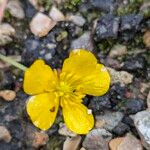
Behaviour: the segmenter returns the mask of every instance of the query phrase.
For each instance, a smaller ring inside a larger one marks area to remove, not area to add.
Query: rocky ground
[[[84,104],[93,111],[95,119],[95,126],[90,133],[85,136],[75,134],[68,130],[63,123],[61,114],[59,114],[55,123],[52,128],[45,132],[39,130],[33,126],[25,110],[25,106],[28,96],[23,91],[22,87],[23,75],[22,71],[4,62],[0,61],[0,150],[32,150],[36,149],[45,150],[110,150],[150,150],[150,54],[150,1],[148,0],[64,0],[25,0],[23,1],[13,0],[8,1],[0,28],[0,53],[12,58],[26,66],[30,66],[37,58],[43,58],[52,68],[61,68],[64,60],[68,55],[71,49],[80,48],[84,48],[93,52],[99,61],[107,66],[111,76],[111,85],[110,89],[106,95],[99,97],[95,97],[87,96],[84,100]]]

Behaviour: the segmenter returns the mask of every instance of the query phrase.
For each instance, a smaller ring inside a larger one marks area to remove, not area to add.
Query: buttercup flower
[[[25,72],[24,83],[24,90],[27,94],[32,95],[29,99],[27,103],[27,111],[34,125],[42,130],[46,130],[50,128],[54,122],[58,111],[59,105],[61,106],[64,119],[67,127],[72,131],[78,134],[87,134],[92,128],[94,124],[94,119],[92,114],[82,103],[82,98],[84,98],[86,94],[96,96],[100,96],[104,94],[108,91],[110,83],[110,78],[109,74],[106,69],[102,64],[98,64],[96,59],[94,55],[90,52],[86,50],[80,49],[76,49],[71,52],[69,57],[64,62],[61,73],[57,73],[57,71],[50,68],[50,66],[46,65],[43,60],[39,59],[34,62]]]

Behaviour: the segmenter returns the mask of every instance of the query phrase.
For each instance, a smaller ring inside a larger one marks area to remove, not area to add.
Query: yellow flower
[[[24,83],[24,91],[28,94],[33,96],[29,99],[27,103],[27,111],[34,125],[42,130],[46,130],[51,127],[54,122],[59,108],[59,103],[62,108],[63,117],[67,127],[74,132],[78,134],[87,134],[92,128],[94,124],[94,119],[92,114],[82,103],[82,99],[86,94],[96,96],[100,96],[104,94],[108,91],[110,83],[110,77],[106,69],[102,64],[98,64],[97,60],[93,54],[86,50],[80,49],[76,49],[71,52],[69,57],[64,62],[61,73],[57,73],[57,71],[53,70],[40,59],[35,61],[25,72]]]

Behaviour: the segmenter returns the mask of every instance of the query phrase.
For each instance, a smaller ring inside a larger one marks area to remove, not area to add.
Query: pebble
[[[143,41],[146,47],[150,48],[150,31],[146,31],[144,34],[143,39]]]
[[[6,142],[7,143],[9,143],[10,142],[12,138],[10,133],[6,127],[4,126],[0,126],[0,140],[2,140]]]
[[[35,132],[34,135],[34,137],[32,145],[33,147],[38,148],[44,145],[46,145],[47,141],[48,143],[49,138],[47,134],[43,132],[44,133],[40,132]]]
[[[123,113],[119,112],[120,111],[117,112],[105,111],[104,114],[95,116],[96,122],[101,122],[99,121],[103,122],[103,123],[101,127],[105,128],[107,130],[111,130],[118,125],[120,121],[121,121],[123,117]]]
[[[138,56],[134,57],[130,57],[124,61],[126,62],[123,63],[123,67],[121,67],[125,70],[132,72],[137,72],[141,70],[145,70],[146,65],[146,61],[144,57],[142,56]]]
[[[117,138],[111,140],[109,144],[111,150],[128,150],[126,149],[131,150],[143,150],[142,146],[140,141],[130,133],[128,133],[125,137]]]
[[[134,136],[130,133],[128,133],[124,138],[120,144],[118,145],[117,150],[134,150],[132,149],[137,150],[143,150],[143,148],[140,141]]]
[[[49,18],[49,17],[42,13],[38,12],[32,19],[32,21],[30,23],[30,28],[32,33],[37,36],[41,37],[46,36],[51,29],[56,25],[56,22]]]
[[[66,20],[71,21],[78,26],[82,27],[85,23],[86,21],[82,16],[78,15],[68,15],[66,18]]]
[[[118,82],[122,84],[127,84],[132,83],[133,79],[133,75],[125,71],[117,71],[112,68],[107,67],[108,70],[110,74],[111,78],[111,84],[118,83]]]
[[[117,149],[119,144],[124,140],[124,137],[120,137],[118,138],[112,139],[109,143],[110,150],[119,150]]]
[[[149,110],[150,108],[150,90],[147,97],[147,104]]]
[[[111,108],[110,95],[108,94],[103,95],[105,96],[96,96],[92,98],[91,98],[90,102],[88,106],[89,109],[92,109],[92,111],[94,114],[98,114],[105,109],[110,109]]]
[[[9,11],[12,16],[17,18],[20,19],[24,19],[25,18],[25,14],[20,2],[21,1],[15,0],[12,0],[8,1],[7,7],[6,7]]]
[[[64,21],[65,20],[65,16],[64,15],[59,9],[54,6],[52,6],[51,11],[50,9],[49,15],[53,20],[57,22],[58,21]]]
[[[88,150],[109,150],[108,143],[112,138],[112,134],[104,129],[94,129],[90,131],[86,136],[82,144],[83,147]]]
[[[138,15],[132,14],[127,14],[129,15],[125,15],[121,17],[120,31],[122,32],[123,31],[129,30],[127,31],[131,30],[135,30],[136,31],[139,27],[140,24],[143,19],[143,15],[139,14]]]
[[[80,48],[85,49],[92,51],[93,51],[94,48],[93,45],[92,35],[91,32],[86,32],[78,38],[72,41],[71,44],[70,50],[71,48],[71,50]]]
[[[145,110],[145,111],[138,112],[138,113],[132,116],[132,117],[134,121],[135,126],[140,136],[143,146],[148,150],[150,149],[150,112],[149,110]]]
[[[80,145],[82,139],[81,136],[78,135],[78,136],[70,138],[71,137],[67,137],[67,138],[64,143],[63,148],[63,150],[78,150],[79,149],[79,145]]]
[[[76,134],[67,128],[65,124],[64,123],[60,123],[59,125],[60,127],[58,131],[59,134],[64,136],[75,137],[78,135]]]
[[[130,131],[130,127],[124,123],[120,122],[119,123],[115,128],[113,128],[112,132],[116,135],[118,136],[122,136],[128,132]]]
[[[101,11],[106,12],[111,12],[115,9],[115,5],[116,5],[114,1],[115,0],[91,0],[91,5],[95,8]]]
[[[0,98],[1,96],[4,100],[9,101],[13,101],[14,100],[16,96],[16,92],[11,90],[0,90]]]
[[[109,56],[113,58],[120,56],[122,56],[126,54],[127,54],[127,47],[124,45],[116,44],[118,45],[113,46],[113,47],[110,51]]]
[[[13,41],[12,37],[15,36],[15,30],[10,24],[6,23],[2,23],[1,25],[0,23],[0,46],[3,46]]]
[[[145,105],[143,100],[139,99],[128,99],[126,102],[124,107],[126,107],[124,109],[125,113],[129,115],[130,114],[134,114],[145,109]]]
[[[108,15],[103,16],[98,20],[96,28],[96,34],[97,40],[106,39],[111,38],[116,39],[118,35],[119,25],[120,22],[118,17],[113,16],[112,14],[108,14]]]

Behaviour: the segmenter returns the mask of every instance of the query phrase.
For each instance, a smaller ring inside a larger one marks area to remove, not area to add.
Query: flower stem
[[[24,71],[28,68],[27,67],[17,62],[12,59],[1,54],[0,55],[0,59],[18,68]]]

